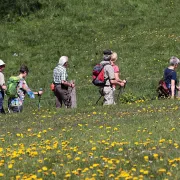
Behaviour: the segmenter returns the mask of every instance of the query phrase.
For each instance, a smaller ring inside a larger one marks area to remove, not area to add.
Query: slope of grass
[[[0,115],[0,175],[2,179],[114,179],[179,179],[179,101],[165,100],[159,101],[150,99],[156,99],[156,86],[159,79],[162,75],[163,70],[168,64],[168,60],[172,55],[179,56],[179,27],[178,23],[179,15],[179,4],[177,0],[172,1],[152,0],[138,1],[126,0],[86,0],[73,0],[69,1],[61,0],[48,1],[40,0],[41,8],[34,12],[20,16],[16,15],[10,19],[6,17],[0,24],[0,56],[6,63],[5,75],[6,79],[11,75],[18,74],[19,65],[25,64],[29,67],[30,71],[27,81],[34,91],[41,87],[45,90],[40,103],[42,108],[38,111],[39,98],[34,101],[26,99],[23,114],[8,114],[4,116]],[[124,94],[120,96],[117,106],[104,107],[94,105],[99,95],[97,88],[92,85],[91,80],[92,67],[102,59],[102,50],[109,48],[118,53],[119,57],[118,64],[121,70],[122,78],[127,78],[128,82]],[[54,96],[49,87],[52,80],[52,72],[62,54],[69,56],[69,78],[76,81],[78,108],[74,109],[64,109],[55,110],[54,105]],[[5,105],[7,108],[7,97],[5,97]]]
[[[28,64],[31,72],[28,79],[29,84],[35,89],[42,87],[46,90],[44,95],[48,100],[51,95],[49,91],[49,85],[52,80],[52,71],[61,55],[68,55],[70,59],[70,64],[69,71],[70,79],[75,79],[78,87],[79,106],[84,106],[90,92],[95,92],[95,88],[91,84],[91,77],[92,67],[102,59],[102,50],[106,48],[110,48],[118,53],[119,57],[118,63],[120,66],[123,78],[128,78],[128,84],[127,91],[137,96],[145,96],[151,98],[155,95],[155,90],[158,80],[162,75],[163,69],[167,66],[169,58],[173,55],[179,56],[179,41],[177,20],[179,16],[179,5],[178,1],[158,1],[154,0],[148,1],[120,1],[114,0],[110,3],[107,1],[78,1],[74,0],[70,1],[57,1],[52,2],[42,1],[42,8],[38,11],[26,17],[20,17],[11,22],[5,23],[1,23],[0,27],[1,33],[0,38],[1,42],[1,57],[8,64],[5,73],[6,77],[16,73],[22,63]],[[91,95],[90,101],[95,101]]]

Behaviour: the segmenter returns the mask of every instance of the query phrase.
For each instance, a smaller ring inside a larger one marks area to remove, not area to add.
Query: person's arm
[[[121,80],[119,77],[119,72],[115,72],[117,73],[114,73],[115,77],[116,80],[121,83],[121,87],[122,85],[123,87],[126,82],[126,80]]]
[[[116,65],[114,66],[113,67],[114,71],[115,79],[121,83],[121,87],[122,85],[123,87],[126,82],[126,80],[124,80],[120,79],[120,70],[118,66]]]
[[[75,84],[73,83],[71,83],[67,81],[61,81],[61,85],[62,84],[66,86],[68,86],[74,88],[75,86]]]
[[[107,64],[107,68],[108,68],[107,72],[109,79],[110,82],[113,86],[113,84],[122,86],[122,83],[118,82],[115,78],[115,75],[114,70],[111,65],[109,68]]]
[[[7,88],[5,84],[5,81],[4,76],[1,72],[0,75],[0,89],[4,90],[8,89]]]
[[[110,82],[112,84],[123,86],[124,86],[124,83],[120,82],[115,79],[111,79]]]
[[[73,83],[68,82],[67,79],[68,75],[67,74],[66,69],[62,72],[60,73],[62,73],[61,76],[61,84],[66,85],[64,86],[68,86],[74,88],[75,86],[75,84]]]
[[[33,95],[37,95],[40,96],[44,93],[43,92],[42,90],[35,92],[34,92],[29,89],[30,90],[26,91],[29,97],[33,99],[36,97]]]
[[[7,88],[5,84],[4,84],[1,86],[0,87],[2,90],[6,90]]]
[[[43,91],[41,90],[37,92],[33,92],[34,96],[35,95],[41,96],[43,93]]]
[[[42,95],[43,93],[43,91],[41,91],[35,92],[37,91],[34,92],[29,88],[25,80],[21,82],[20,81],[20,86],[25,92],[26,90],[26,92],[31,99],[32,97],[32,99],[36,97],[33,95]]]
[[[115,75],[115,79],[118,81],[120,81],[119,74],[119,72],[115,72],[114,75]]]
[[[171,82],[171,98],[173,99],[175,95],[175,80],[172,79]]]

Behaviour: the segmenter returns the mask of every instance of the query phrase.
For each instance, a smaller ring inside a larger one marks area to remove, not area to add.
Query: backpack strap
[[[166,77],[166,78],[172,74],[172,73],[176,71],[172,70]],[[165,80],[165,76],[163,74],[163,80]]]

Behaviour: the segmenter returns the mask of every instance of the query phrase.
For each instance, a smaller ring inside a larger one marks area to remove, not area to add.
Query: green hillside
[[[180,123],[180,112],[179,99],[171,100],[172,99],[156,100],[156,86],[163,73],[164,68],[168,66],[170,56],[176,56],[180,58],[180,37],[179,33],[180,5],[178,0],[64,0],[0,0],[0,59],[4,60],[6,64],[5,74],[6,80],[12,75],[17,75],[21,64],[25,64],[29,67],[30,71],[27,81],[32,90],[45,89],[40,103],[42,108],[38,109],[38,97],[34,100],[26,98],[23,113],[0,115],[0,180],[62,180],[122,180],[180,180],[180,159],[179,155],[180,135],[179,129]],[[121,69],[122,79],[127,78],[128,82],[124,92],[120,97],[117,104],[113,106],[101,106],[100,102],[96,107],[95,103],[99,96],[97,88],[91,84],[91,75],[93,66],[102,60],[102,51],[108,48],[118,53],[119,58],[117,62]],[[50,89],[50,84],[52,80],[52,72],[61,55],[67,55],[69,59],[69,79],[74,79],[76,83],[78,109],[56,109],[54,103],[54,96]],[[7,112],[7,97],[5,97],[5,107]]]
[[[34,90],[42,86],[45,90],[44,98],[48,99],[52,96],[48,86],[52,80],[52,70],[56,65],[60,56],[65,55],[69,56],[70,67],[69,68],[69,79],[76,79],[79,106],[84,106],[87,99],[90,103],[97,99],[96,90],[91,84],[91,79],[92,67],[101,60],[103,49],[110,48],[118,53],[119,57],[118,63],[121,69],[122,78],[128,78],[128,85],[126,91],[136,97],[154,98],[156,85],[158,80],[162,75],[163,70],[168,64],[168,60],[172,55],[179,56],[179,47],[180,43],[178,34],[179,30],[178,22],[179,16],[179,3],[177,0],[173,1],[149,0],[145,1],[117,0],[107,1],[109,0],[73,0],[67,1],[59,0],[51,1],[41,0],[32,2],[17,0],[19,6],[11,5],[1,18],[0,31],[1,31],[0,38],[1,42],[0,49],[0,58],[4,60],[7,64],[5,74],[7,78],[18,71],[20,65],[24,63],[28,65],[30,69],[30,74],[27,81]]]

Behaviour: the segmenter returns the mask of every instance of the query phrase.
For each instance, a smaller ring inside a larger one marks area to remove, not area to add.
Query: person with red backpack
[[[112,53],[114,53],[110,50],[108,49],[103,51],[103,60],[98,64],[94,67],[93,72],[93,79],[92,83],[100,88],[99,91],[102,97],[103,96],[104,98],[103,105],[110,105],[114,104],[114,99],[113,90],[112,86],[115,85],[122,85],[120,82],[115,79],[115,76],[113,67],[112,67],[110,62]]]

